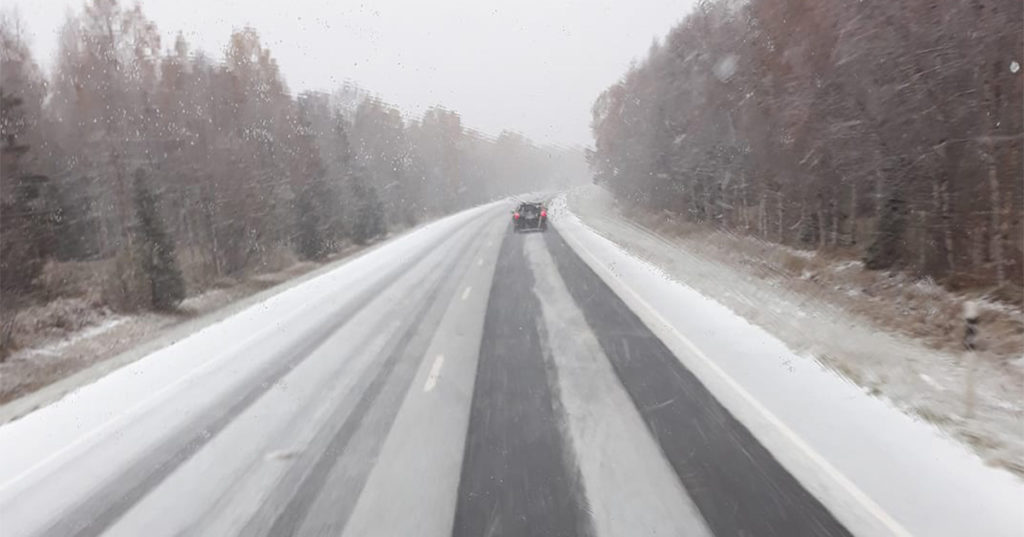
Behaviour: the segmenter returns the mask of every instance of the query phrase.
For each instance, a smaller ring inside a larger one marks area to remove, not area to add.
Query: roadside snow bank
[[[568,210],[564,194],[551,203],[552,222],[565,239],[678,356],[681,360],[750,431],[856,535],[886,535],[959,536],[965,535],[1018,536],[1024,526],[1024,483],[1010,473],[986,466],[977,456],[926,423],[914,419],[823,366],[813,358],[797,354],[770,333],[750,323],[725,306],[672,279],[662,269],[628,254],[623,248],[599,235]]]
[[[1005,304],[1002,312],[981,303],[979,350],[969,357],[962,352],[963,302],[973,297],[953,294],[928,281],[914,281],[902,273],[882,273],[864,270],[860,261],[820,255],[804,260],[792,248],[699,225],[622,210],[607,191],[595,185],[572,190],[567,197],[568,208],[588,226],[633,255],[665,270],[668,276],[711,298],[776,337],[799,355],[813,357],[873,395],[887,399],[904,412],[933,424],[979,454],[988,464],[1005,467],[1024,479],[1024,363],[1009,358],[1024,351],[1024,313]],[[967,408],[967,385],[973,385],[973,406]]]

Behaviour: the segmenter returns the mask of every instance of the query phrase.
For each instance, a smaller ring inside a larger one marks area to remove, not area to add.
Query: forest
[[[279,268],[283,260],[321,260],[347,246],[364,244],[384,235],[501,196],[586,179],[587,170],[582,151],[537,145],[515,132],[488,137],[464,126],[458,113],[436,106],[419,117],[409,117],[353,83],[327,92],[290,92],[271,51],[252,28],[234,31],[221,59],[193,49],[180,34],[169,45],[138,5],[127,6],[115,0],[90,0],[79,13],[70,15],[59,36],[59,52],[47,75],[32,54],[19,18],[8,13],[0,23],[0,119],[2,162],[0,283],[6,325],[20,307],[62,297],[62,281],[88,269],[96,305],[116,311],[171,310],[187,295],[206,289],[226,277]]]
[[[1024,58],[1024,4],[1018,0],[979,0],[939,3],[917,0],[877,2],[774,0],[702,1],[616,83],[604,91],[593,106],[594,149],[587,154],[597,182],[637,210],[663,213],[676,222],[698,223],[802,249],[858,257],[869,270],[902,270],[956,289],[988,289],[997,297],[1020,303],[1024,276],[1024,179],[1022,157],[1024,141]]]

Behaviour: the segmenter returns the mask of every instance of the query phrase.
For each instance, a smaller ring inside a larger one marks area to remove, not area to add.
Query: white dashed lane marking
[[[424,392],[429,392],[433,390],[436,385],[442,367],[444,362],[444,355],[438,355],[435,359],[424,385]]]

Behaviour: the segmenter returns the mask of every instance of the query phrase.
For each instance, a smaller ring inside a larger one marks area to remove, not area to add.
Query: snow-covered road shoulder
[[[1017,536],[1024,527],[1024,483],[1008,472],[986,466],[980,458],[929,424],[916,420],[807,357],[794,352],[778,339],[717,302],[668,277],[660,268],[634,257],[618,245],[596,233],[568,210],[563,194],[550,204],[555,228],[575,250],[733,414],[813,493],[856,535],[960,535]]]

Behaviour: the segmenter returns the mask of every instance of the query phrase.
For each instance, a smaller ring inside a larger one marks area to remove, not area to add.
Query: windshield
[[[469,1],[3,0],[0,9],[0,535],[7,536],[183,535],[508,536],[1020,536],[1024,525],[1024,28],[1021,0],[854,2],[846,0]]]

